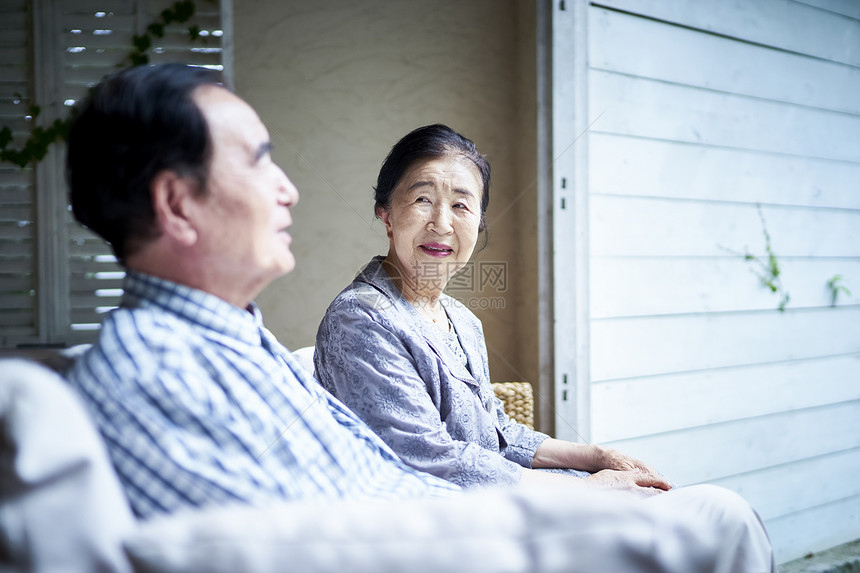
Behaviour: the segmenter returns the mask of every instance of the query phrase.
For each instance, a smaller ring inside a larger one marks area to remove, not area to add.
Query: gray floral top
[[[380,264],[384,257],[374,258],[349,286],[340,293],[327,310],[317,333],[315,356],[316,375],[322,385],[342,401],[360,417],[410,466],[467,487],[492,484],[513,485],[518,484],[523,467],[529,467],[536,450],[547,436],[511,420],[494,394],[490,384],[486,346],[481,323],[475,315],[454,299],[445,295],[442,299],[466,358],[465,365],[444,339],[444,334],[421,317],[413,306],[403,298]]]

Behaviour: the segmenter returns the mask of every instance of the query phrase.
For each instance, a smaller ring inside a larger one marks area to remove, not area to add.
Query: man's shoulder
[[[159,346],[172,345],[187,339],[194,329],[191,322],[181,316],[158,307],[135,307],[129,308],[121,307],[111,312],[106,318],[102,326],[102,337],[109,336],[120,338],[132,337],[146,341],[150,344]]]
[[[104,321],[97,341],[78,361],[69,376],[72,381],[82,381],[92,377],[114,376],[123,378],[134,372],[135,379],[145,379],[150,374],[155,375],[173,355],[193,352],[197,338],[190,324],[175,315],[152,308],[120,308],[111,312]]]

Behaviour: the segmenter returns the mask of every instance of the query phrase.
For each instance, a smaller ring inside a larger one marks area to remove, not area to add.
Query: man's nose
[[[278,183],[279,201],[286,206],[292,206],[298,203],[300,197],[298,190],[283,170],[279,166],[275,166],[278,172]]]

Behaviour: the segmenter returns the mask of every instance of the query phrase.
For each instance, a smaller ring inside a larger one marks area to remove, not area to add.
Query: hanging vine
[[[830,306],[834,308],[841,293],[847,296],[851,296],[851,292],[847,287],[842,284],[843,276],[839,274],[836,274],[827,281],[827,286],[830,296]]]
[[[764,236],[766,257],[759,257],[746,250],[743,254],[725,247],[720,247],[730,253],[741,257],[752,265],[752,270],[759,279],[761,285],[779,296],[778,310],[783,313],[790,299],[790,294],[783,288],[781,277],[782,271],[779,260],[771,247],[771,239],[760,204],[756,205],[762,228],[762,232]]]
[[[181,24],[186,22],[192,18],[195,12],[195,3],[191,0],[182,0],[174,3],[172,7],[161,12],[158,18],[147,26],[146,31],[142,34],[133,36],[133,48],[128,57],[131,66],[145,65],[150,61],[148,53],[153,47],[153,38],[163,38],[166,26],[175,23]],[[187,29],[191,42],[200,39],[200,30],[198,26],[192,25]]]
[[[765,239],[765,248],[767,256],[766,261],[747,252],[743,258],[753,264],[753,270],[760,280],[761,284],[767,288],[773,293],[779,296],[778,311],[783,312],[790,299],[789,293],[785,291],[781,279],[781,270],[779,262],[771,246],[771,238],[760,205],[757,205],[758,214],[761,221],[763,234]]]
[[[7,162],[22,168],[30,164],[36,164],[46,156],[51,145],[66,140],[72,119],[68,116],[63,119],[58,118],[46,127],[36,125],[20,148],[9,148],[14,138],[12,129],[6,125],[0,131],[0,162]],[[172,24],[182,24],[189,21],[195,13],[195,3],[191,0],[178,0],[170,7],[162,11],[154,21],[147,25],[144,33],[132,36],[132,50],[117,67],[135,66],[147,64],[154,42],[154,38],[164,38],[166,27]],[[34,104],[27,108],[25,118],[35,124],[41,112],[41,106]],[[191,41],[206,40],[201,34],[200,28],[195,24],[186,28]],[[23,99],[20,94],[15,94],[16,98]]]
[[[23,168],[31,163],[36,163],[44,158],[51,144],[60,141],[65,141],[69,130],[70,118],[62,119],[58,118],[47,127],[35,126],[21,149],[8,149],[9,144],[13,141],[12,129],[5,125],[0,131],[0,161],[8,162]],[[27,116],[31,121],[35,122],[41,111],[40,105],[30,105],[27,111]]]

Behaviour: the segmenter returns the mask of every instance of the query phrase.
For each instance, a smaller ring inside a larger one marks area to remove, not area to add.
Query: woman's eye
[[[419,197],[416,199],[416,203],[420,203],[424,202],[425,203],[429,203],[429,200],[425,197]]]

